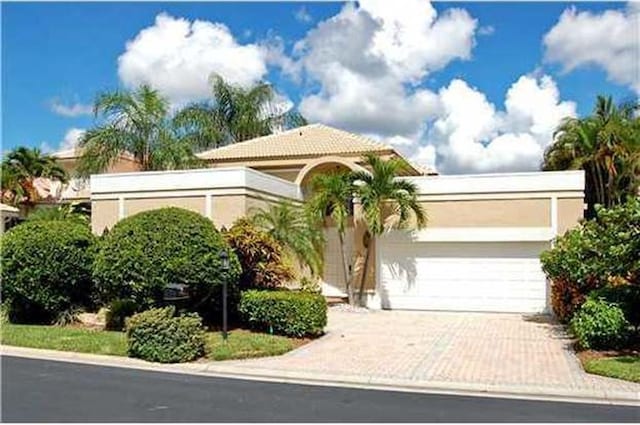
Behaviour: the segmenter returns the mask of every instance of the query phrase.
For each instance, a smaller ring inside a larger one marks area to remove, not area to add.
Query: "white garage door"
[[[533,313],[546,311],[547,284],[538,259],[540,252],[548,247],[547,242],[439,242],[395,241],[383,238],[379,242],[379,292],[383,308],[402,309],[509,312]]]

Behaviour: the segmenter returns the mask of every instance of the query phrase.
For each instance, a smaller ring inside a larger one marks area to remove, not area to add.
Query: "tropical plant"
[[[346,172],[338,173],[319,174],[313,177],[311,183],[312,195],[307,204],[308,213],[317,220],[319,226],[323,226],[327,215],[330,217],[334,224],[339,239],[340,253],[342,261],[342,266],[343,276],[346,287],[349,303],[353,305],[355,301],[353,289],[348,269],[348,262],[345,250],[345,235],[346,229],[351,213],[351,205],[354,189],[352,182],[351,174]]]
[[[253,289],[270,289],[277,288],[293,278],[293,272],[290,266],[284,262],[283,249],[279,242],[266,232],[256,227],[251,221],[244,217],[237,220],[229,230],[224,233],[225,239],[240,261],[242,272],[239,279],[240,290]]]
[[[542,169],[550,170],[583,169],[586,177],[585,194],[588,207],[587,216],[592,217],[595,212],[595,205],[599,204],[608,207],[625,202],[628,198],[636,196],[640,185],[640,118],[637,113],[638,104],[624,104],[616,106],[610,97],[598,96],[593,114],[585,118],[566,118],[555,131],[553,144],[545,151]]]
[[[85,177],[91,174],[103,172],[123,154],[131,154],[142,171],[153,170],[164,170],[196,167],[202,164],[195,156],[189,139],[180,136],[170,116],[168,100],[161,96],[158,91],[146,85],[142,85],[133,91],[121,91],[107,92],[99,94],[94,105],[95,118],[101,117],[103,122],[87,131],[79,140],[79,147],[83,150],[77,166],[78,175]]]
[[[365,251],[358,298],[358,302],[362,302],[367,274],[372,239],[388,230],[405,228],[412,224],[419,228],[426,226],[427,220],[426,213],[417,199],[417,187],[410,181],[395,178],[407,167],[406,161],[396,158],[384,160],[373,154],[367,154],[365,160],[370,171],[353,172],[352,178],[356,189],[356,195],[361,205],[361,211],[362,217],[355,219],[362,219],[366,227],[362,242]]]
[[[67,173],[52,155],[43,154],[38,148],[18,147],[8,153],[3,161],[1,166],[2,182],[2,201],[14,205],[22,204],[27,206],[31,206],[40,199],[34,184],[34,180],[38,178],[46,178],[59,181],[65,183],[68,179]]]
[[[619,348],[627,342],[630,328],[629,323],[626,319],[622,310],[618,305],[599,299],[588,298],[573,317],[570,323],[571,332],[576,336],[579,346],[583,349],[614,349]]]
[[[552,282],[551,293],[554,312],[561,321],[568,321],[576,310],[584,301],[586,296],[594,290],[610,286],[612,290],[606,298],[610,300],[616,300],[612,293],[618,290],[632,294],[623,288],[629,286],[640,288],[640,200],[634,198],[623,204],[607,209],[597,205],[595,218],[585,221],[556,240],[554,246],[541,254],[542,268]],[[628,301],[633,301],[629,296]]]
[[[187,106],[176,114],[175,122],[183,129],[186,138],[194,146],[200,149],[213,148],[271,134],[278,129],[294,128],[306,124],[306,120],[298,113],[282,107],[281,103],[277,102],[275,90],[269,84],[261,83],[249,88],[245,88],[225,82],[220,76],[215,75],[211,77],[213,100]]]
[[[298,260],[301,265],[306,265],[314,276],[321,275],[323,263],[322,253],[324,241],[322,231],[302,207],[295,205],[289,201],[271,204],[266,208],[252,209],[250,219],[257,227],[263,229],[279,242],[288,253]]]

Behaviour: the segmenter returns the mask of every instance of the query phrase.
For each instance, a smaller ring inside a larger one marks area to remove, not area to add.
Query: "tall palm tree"
[[[350,173],[343,172],[341,173],[319,174],[313,177],[311,181],[312,196],[307,203],[306,207],[310,215],[316,219],[319,227],[325,226],[324,225],[326,215],[330,216],[335,225],[339,240],[340,252],[342,260],[343,277],[346,287],[349,302],[352,306],[355,302],[353,288],[348,270],[348,261],[346,257],[345,246],[345,234],[347,225],[351,211],[350,205],[352,201],[354,188]]]
[[[38,148],[17,147],[6,155],[2,163],[2,197],[3,201],[15,205],[22,204],[28,207],[34,203],[40,198],[34,184],[34,180],[38,178],[48,178],[52,180],[56,180],[64,183],[68,180],[67,174],[57,161],[55,157],[42,153]]]
[[[255,225],[268,233],[282,245],[288,253],[298,259],[299,263],[307,266],[313,275],[317,276],[321,274],[323,263],[322,255],[323,237],[321,230],[305,212],[302,208],[297,206],[290,202],[284,202],[276,204],[272,204],[267,208],[258,208],[250,211],[252,221]]]
[[[169,114],[169,103],[159,92],[146,85],[142,85],[133,91],[116,91],[99,94],[94,105],[94,113],[96,117],[101,117],[104,122],[88,130],[80,139],[79,146],[83,152],[78,164],[77,173],[83,177],[104,171],[118,159],[120,155],[126,152],[132,154],[143,171],[189,168],[199,165],[199,161],[194,155],[189,140],[179,137]]]
[[[276,95],[272,87],[266,83],[262,83],[250,88],[245,88],[227,83],[220,76],[214,75],[212,79],[212,101],[194,104],[186,107],[177,113],[175,122],[180,126],[189,140],[200,149],[213,148],[271,134],[278,129],[285,129],[297,127],[306,124],[306,120],[298,113],[293,111],[283,111],[276,101]]]
[[[630,196],[636,196],[640,179],[640,118],[635,114],[639,105],[631,104],[615,105],[610,97],[598,96],[593,114],[585,118],[565,118],[554,133],[554,143],[546,149],[543,161],[543,170],[584,169],[586,178],[585,194],[588,207],[587,216],[593,216],[595,203],[608,207],[623,202]]]
[[[367,274],[372,239],[388,230],[404,228],[411,224],[414,218],[416,228],[426,227],[427,219],[426,213],[417,199],[418,188],[410,181],[395,179],[407,165],[404,160],[396,158],[384,160],[373,154],[368,154],[365,161],[370,171],[362,171],[353,173],[352,178],[356,187],[356,195],[359,199],[362,209],[362,218],[366,226],[366,230],[363,236],[363,244],[365,251],[363,269],[357,301],[362,302]]]

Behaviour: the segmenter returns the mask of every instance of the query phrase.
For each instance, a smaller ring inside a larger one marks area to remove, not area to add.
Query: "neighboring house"
[[[372,308],[424,309],[537,313],[548,310],[548,286],[538,258],[541,251],[549,247],[555,237],[576,224],[584,214],[584,176],[582,171],[443,176],[411,165],[404,177],[419,186],[419,197],[429,216],[428,228],[420,231],[393,231],[375,241],[371,257],[366,302]],[[372,152],[386,158],[402,156],[392,148],[358,135],[316,124],[200,153],[200,157],[210,162],[211,168],[196,170],[100,174],[91,177],[92,228],[97,234],[114,225],[118,220],[141,211],[167,206],[176,206],[196,211],[212,219],[216,226],[229,226],[238,218],[249,214],[253,208],[284,200],[303,203],[308,195],[308,184],[312,176],[330,170],[359,170],[364,166],[363,155]],[[323,275],[323,293],[329,296],[345,296],[336,231],[328,226],[326,230],[325,269]],[[346,245],[352,263],[364,251],[360,243],[363,226],[357,222],[347,230]]]

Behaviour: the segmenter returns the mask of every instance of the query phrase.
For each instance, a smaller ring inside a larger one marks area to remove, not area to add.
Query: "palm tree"
[[[353,305],[355,301],[351,281],[348,270],[348,262],[346,257],[344,239],[347,225],[350,214],[352,198],[354,189],[350,173],[344,173],[317,174],[311,181],[312,195],[307,204],[308,213],[317,220],[319,227],[324,225],[325,218],[328,214],[335,224],[340,246],[340,252],[342,260],[343,275],[346,286],[349,304]]]
[[[133,91],[116,91],[99,94],[94,105],[94,115],[103,118],[104,122],[87,131],[80,139],[79,146],[83,152],[78,164],[77,173],[84,178],[90,174],[103,172],[125,152],[132,154],[142,171],[190,168],[200,165],[199,160],[194,156],[190,141],[179,136],[169,114],[169,102],[158,92],[145,84]]]
[[[302,208],[295,205],[290,201],[274,204],[270,204],[268,208],[258,208],[251,211],[251,221],[259,228],[267,232],[283,246],[288,253],[298,259],[299,263],[307,266],[313,275],[317,276],[321,274],[323,264],[322,255],[323,238],[321,230],[305,212]]]
[[[2,164],[2,200],[14,205],[22,204],[28,207],[39,200],[39,196],[34,184],[34,180],[38,178],[47,178],[65,183],[68,179],[67,173],[60,165],[54,157],[49,155],[43,154],[38,148],[18,147],[8,153]]]
[[[353,173],[352,178],[356,187],[356,193],[362,208],[362,218],[366,227],[362,242],[365,250],[363,269],[357,301],[362,302],[370,254],[371,240],[389,230],[404,228],[411,224],[413,216],[417,229],[426,226],[427,218],[426,213],[417,199],[417,187],[409,181],[396,178],[407,165],[404,160],[396,158],[384,160],[373,154],[368,154],[365,161],[370,171],[361,171]]]
[[[542,170],[584,169],[586,178],[585,194],[588,207],[587,216],[593,216],[595,203],[608,207],[624,202],[629,196],[636,196],[640,179],[640,118],[636,116],[637,104],[624,104],[618,107],[614,105],[611,97],[598,96],[594,112],[591,116],[584,118],[566,118],[554,132],[554,143],[545,151]]]
[[[283,111],[275,101],[275,93],[272,87],[266,83],[262,83],[250,88],[245,88],[227,83],[220,76],[214,75],[212,79],[212,101],[195,104],[186,107],[177,113],[175,121],[183,130],[186,138],[190,140],[192,144],[200,149],[213,148],[271,134],[278,129],[286,129],[306,125],[306,120],[298,113],[291,111]]]

